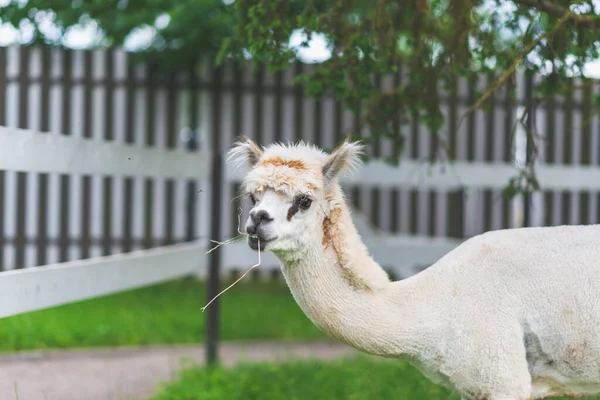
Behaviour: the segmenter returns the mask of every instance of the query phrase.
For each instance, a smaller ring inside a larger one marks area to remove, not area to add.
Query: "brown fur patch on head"
[[[311,192],[315,193],[323,189],[323,178],[319,169],[304,161],[295,159],[290,160],[283,157],[271,157],[267,156],[249,171],[244,181],[244,185],[247,191],[251,192],[262,186],[266,188],[270,188],[287,196],[295,196],[298,192],[307,193]]]
[[[305,170],[307,169],[303,161],[299,160],[289,160],[279,157],[270,157],[259,162],[256,166],[261,166],[272,165],[276,167],[287,166],[287,167],[299,170]]]

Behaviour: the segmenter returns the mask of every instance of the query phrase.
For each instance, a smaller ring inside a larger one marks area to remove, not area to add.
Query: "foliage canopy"
[[[431,158],[452,157],[444,143],[444,129],[448,124],[440,108],[440,91],[450,86],[460,76],[473,78],[476,74],[487,73],[497,77],[490,89],[480,94],[468,112],[484,107],[494,91],[504,87],[514,95],[514,76],[518,69],[541,75],[541,81],[534,89],[533,100],[515,122],[523,124],[533,144],[538,136],[534,125],[527,123],[528,114],[549,96],[576,90],[590,90],[599,80],[585,78],[584,65],[600,57],[600,2],[596,0],[299,0],[282,1],[262,0],[236,0],[230,3],[219,0],[120,0],[116,1],[94,0],[13,0],[0,9],[0,19],[13,25],[34,27],[33,42],[43,40],[56,44],[69,28],[93,21],[103,31],[103,45],[122,45],[133,31],[145,27],[155,31],[155,37],[143,53],[148,57],[187,69],[203,56],[217,54],[220,62],[229,58],[265,62],[273,69],[284,68],[298,58],[297,49],[290,46],[291,33],[301,31],[306,39],[301,46],[306,46],[314,34],[324,35],[330,45],[331,57],[317,66],[310,75],[297,77],[314,97],[332,93],[361,117],[362,125],[370,128],[370,139],[389,138],[401,149],[403,143],[400,126],[416,116],[439,136],[441,147]],[[537,148],[534,144],[522,175],[511,183],[518,190],[537,188],[533,166]],[[382,89],[379,78],[400,73],[403,77],[394,88]],[[48,35],[43,25],[49,17],[58,28]],[[573,85],[572,77],[582,78],[582,85]],[[594,111],[600,110],[600,100],[595,98]]]

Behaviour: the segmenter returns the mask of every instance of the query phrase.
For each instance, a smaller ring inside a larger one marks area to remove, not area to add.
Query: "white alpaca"
[[[539,399],[554,396],[580,396],[600,394],[600,225],[513,229],[489,232],[468,240],[424,271],[405,280],[392,283],[382,268],[372,259],[354,227],[338,181],[341,174],[359,165],[359,144],[346,142],[330,155],[310,145],[272,145],[263,149],[247,138],[235,145],[229,154],[235,159],[249,163],[250,168],[243,185],[254,203],[246,227],[254,235],[248,239],[251,248],[271,251],[279,258],[284,276],[294,298],[310,320],[327,334],[364,352],[386,357],[406,359],[418,367],[427,377],[456,391],[465,399]]]

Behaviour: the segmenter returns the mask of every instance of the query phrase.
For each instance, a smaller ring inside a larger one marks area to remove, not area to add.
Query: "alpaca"
[[[248,243],[252,249],[273,252],[280,261],[282,271],[293,297],[308,318],[320,329],[333,338],[369,354],[409,361],[431,380],[458,392],[463,399],[520,400],[564,396],[570,397],[600,394],[600,225],[510,229],[488,232],[467,240],[424,271],[404,280],[392,282],[386,273],[371,257],[354,226],[339,183],[340,176],[359,167],[362,148],[359,143],[346,141],[330,154],[304,143],[289,145],[276,144],[263,148],[248,139],[242,139],[230,151],[230,158],[249,166],[243,185],[253,204],[245,228],[249,234]]]

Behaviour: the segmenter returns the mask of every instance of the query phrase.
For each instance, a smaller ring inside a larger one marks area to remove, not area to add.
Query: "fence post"
[[[190,85],[189,118],[189,124],[190,130],[187,145],[187,151],[194,152],[199,149],[197,122],[197,83],[196,74],[193,67],[189,73]],[[186,224],[186,241],[194,241],[196,234],[196,217],[195,208],[197,187],[195,180],[189,180],[187,185]]]
[[[215,151],[213,155],[213,162],[211,186],[211,227],[210,234],[212,239],[217,240],[221,239],[221,219],[223,176],[223,165],[221,151]],[[214,365],[218,359],[219,310],[219,299],[216,299],[207,309],[206,350],[206,361],[207,365]],[[207,287],[207,296],[209,301],[217,295],[219,291],[220,263],[221,263],[221,248],[217,248],[210,253],[209,262],[209,269]]]
[[[196,215],[195,211],[196,195],[196,185],[194,180],[189,180],[187,184],[186,214],[186,241],[191,241],[195,240],[196,232],[195,233]],[[197,151],[197,143],[196,136],[197,138],[196,130],[190,128],[190,136],[187,145],[187,149],[191,152]]]
[[[465,195],[466,197],[465,190],[461,189],[448,193],[448,206],[447,210],[448,214],[448,230],[446,234],[450,237],[463,239],[465,236],[465,228],[464,223],[465,215],[464,211],[465,207]]]
[[[531,154],[534,144],[532,141],[532,130],[534,129],[535,117],[534,113],[536,108],[533,102],[533,84],[534,76],[532,70],[527,70],[525,73],[525,94],[524,105],[527,109],[526,127],[525,162],[528,163],[531,161]],[[523,205],[523,223],[525,227],[531,226],[531,207],[533,199],[532,195],[529,193],[525,193],[523,197],[524,204]]]

